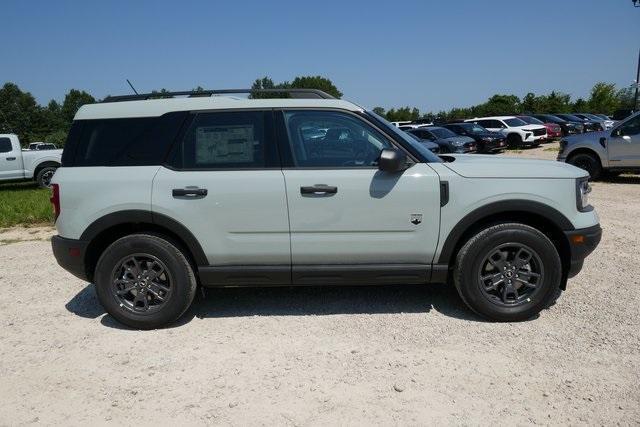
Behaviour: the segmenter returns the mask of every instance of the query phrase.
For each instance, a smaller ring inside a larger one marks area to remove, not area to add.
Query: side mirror
[[[378,163],[379,170],[386,172],[393,173],[402,171],[407,169],[407,157],[405,153],[399,150],[395,149],[382,149]]]

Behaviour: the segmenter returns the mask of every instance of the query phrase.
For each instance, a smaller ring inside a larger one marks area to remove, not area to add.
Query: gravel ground
[[[595,184],[591,199],[600,215],[604,233],[602,242],[556,305],[531,321],[513,324],[484,323],[465,308],[450,285],[340,288],[228,289],[208,291],[205,299],[199,295],[190,312],[173,328],[146,332],[129,330],[116,323],[99,305],[93,285],[79,281],[56,265],[47,240],[51,228],[0,230],[0,425],[45,424],[188,424],[277,425],[342,424],[567,424],[636,425],[640,423],[640,338],[638,252],[640,245],[640,177],[623,177],[614,182]],[[508,155],[556,157],[547,147]]]

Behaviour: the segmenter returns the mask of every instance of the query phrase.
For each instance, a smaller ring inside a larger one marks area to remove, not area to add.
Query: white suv
[[[58,263],[76,276],[95,283],[99,299],[109,313],[122,323],[144,329],[160,327],[177,319],[190,306],[197,286],[258,286],[453,283],[468,306],[481,315],[497,321],[526,320],[552,303],[600,240],[601,231],[597,215],[586,199],[588,191],[587,174],[582,170],[559,162],[460,155],[436,156],[417,141],[371,111],[314,90],[289,90],[291,99],[244,99],[219,95],[230,91],[200,91],[194,97],[178,98],[186,93],[162,94],[167,99],[149,99],[155,94],[110,98],[102,103],[83,106],[77,113],[52,187],[58,234],[51,241]]]
[[[502,133],[506,136],[508,145],[513,147],[530,146],[536,146],[543,142],[547,137],[546,127],[541,125],[535,125],[529,124],[517,117],[513,116],[495,116],[493,117],[484,117],[465,120],[467,122],[472,122],[482,126],[491,131]]]

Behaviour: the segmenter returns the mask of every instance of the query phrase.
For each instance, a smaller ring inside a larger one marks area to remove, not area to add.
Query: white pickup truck
[[[57,169],[61,164],[62,149],[50,150],[23,150],[16,134],[0,134],[0,181],[19,180],[35,180],[40,187],[45,188],[50,186],[51,179]]]

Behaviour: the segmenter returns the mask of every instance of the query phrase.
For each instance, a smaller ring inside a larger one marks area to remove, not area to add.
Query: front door
[[[631,167],[635,168],[640,167],[640,114],[626,121],[612,132],[607,144],[610,166],[613,167]]]
[[[433,259],[437,244],[440,219],[439,177],[427,164],[417,163],[400,173],[381,172],[377,167],[377,160],[382,149],[393,147],[392,141],[371,124],[355,114],[326,110],[299,110],[281,112],[280,148],[289,155],[291,164],[283,169],[286,184],[292,247],[293,283],[327,283],[347,281],[350,271],[354,279],[381,281],[412,281],[403,276],[403,272],[419,270],[427,271]]]
[[[22,168],[22,161],[20,148],[17,143],[13,143],[9,137],[0,137],[0,179],[14,179],[23,178],[24,174]]]

